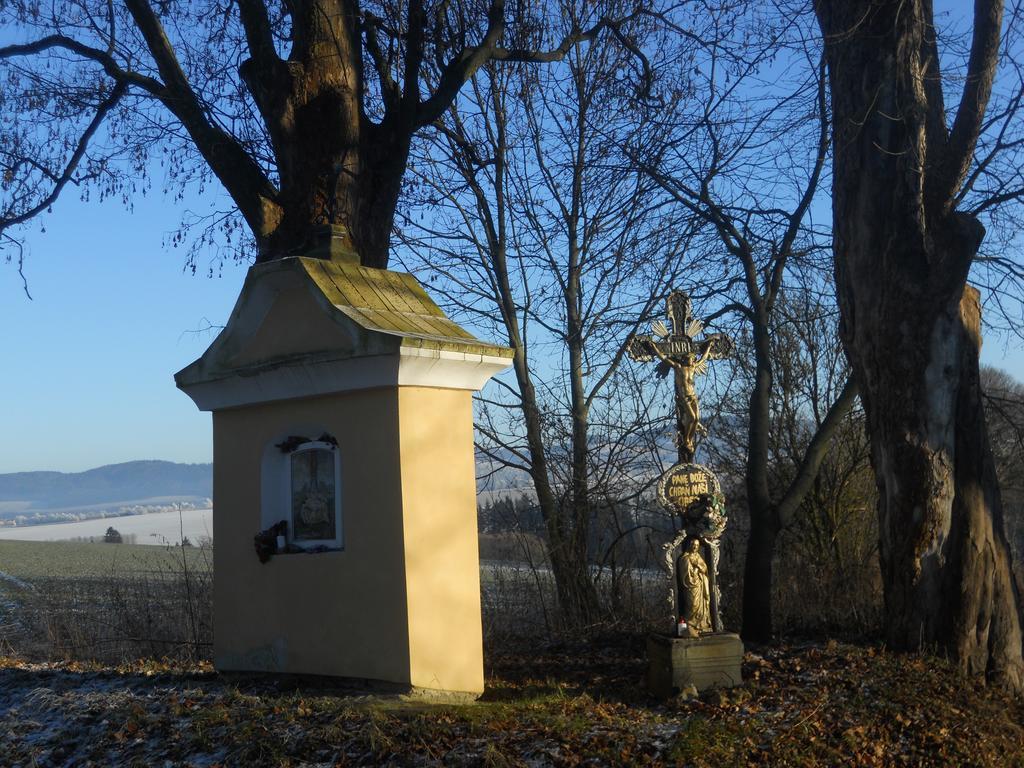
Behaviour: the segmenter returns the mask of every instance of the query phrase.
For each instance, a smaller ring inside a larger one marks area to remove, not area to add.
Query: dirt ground
[[[643,690],[643,637],[609,636],[586,643],[553,644],[489,655],[486,692],[477,704],[461,706],[432,705],[304,683],[256,678],[226,679],[205,668],[187,670],[147,661],[115,668],[74,664],[36,664],[0,657],[0,764],[7,766],[435,766],[581,766],[585,765],[804,766],[1024,766],[1024,703],[993,688],[961,679],[941,658],[891,654],[876,646],[827,642],[747,649],[744,686],[687,700],[657,701]]]

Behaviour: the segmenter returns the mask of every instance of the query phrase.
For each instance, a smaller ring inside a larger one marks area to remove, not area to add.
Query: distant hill
[[[143,460],[105,466],[78,473],[50,472],[46,471],[0,474],[0,504],[13,508],[18,501],[34,509],[50,509],[112,503],[159,497],[212,497],[212,464],[180,464],[166,461]]]

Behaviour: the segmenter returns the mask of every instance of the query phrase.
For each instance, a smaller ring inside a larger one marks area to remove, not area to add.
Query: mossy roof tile
[[[481,341],[449,319],[413,276],[408,274],[310,258],[301,257],[297,260],[331,304],[365,329],[403,337],[402,345],[444,349],[509,357],[512,353],[507,348]]]

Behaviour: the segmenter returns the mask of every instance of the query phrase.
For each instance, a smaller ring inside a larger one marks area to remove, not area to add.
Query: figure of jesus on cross
[[[643,362],[659,359],[658,374],[664,377],[670,370],[674,372],[678,459],[681,464],[693,462],[696,447],[696,436],[701,428],[699,404],[694,385],[694,375],[706,373],[708,361],[729,356],[734,348],[732,340],[723,333],[708,334],[697,340],[703,329],[703,323],[693,318],[689,296],[683,291],[673,290],[666,301],[671,330],[659,319],[652,323],[652,335],[635,336],[630,339],[627,351],[632,359]]]

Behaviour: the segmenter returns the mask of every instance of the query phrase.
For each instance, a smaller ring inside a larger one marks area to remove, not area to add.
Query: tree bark
[[[772,616],[773,561],[779,530],[771,510],[764,514],[756,515],[751,512],[751,528],[745,560],[742,617],[742,636],[744,640],[765,643],[771,640],[773,631]]]
[[[572,446],[569,520],[571,525],[568,544],[572,553],[568,560],[577,570],[566,583],[575,586],[575,594],[570,595],[569,614],[580,626],[591,623],[599,617],[600,602],[589,568],[588,548],[591,508],[589,471],[591,458],[591,448],[589,440],[589,414],[584,377],[584,349],[586,341],[582,313],[582,283],[581,222],[584,203],[583,172],[586,160],[585,148],[588,140],[586,117],[589,105],[580,82],[576,79],[577,102],[580,113],[576,122],[574,162],[572,172],[571,202],[564,214],[567,240],[567,272],[563,295],[566,317],[566,344],[568,351],[570,395],[571,439]]]
[[[960,596],[960,614],[954,611],[953,640],[957,644],[956,655],[970,674],[986,673],[1019,689],[1024,685],[1024,665],[1021,661],[1022,640],[1019,610],[1020,602],[1014,579],[1009,545],[1005,536],[1002,500],[984,415],[979,364],[981,341],[981,313],[979,292],[968,286],[960,303],[960,362],[961,378],[956,406],[958,428],[955,448],[957,459],[954,477],[956,492],[953,502],[951,538],[953,542],[950,575],[952,597]]]
[[[772,607],[771,602],[772,564],[779,527],[775,509],[771,500],[768,478],[769,455],[770,405],[774,374],[769,335],[769,319],[762,300],[756,307],[752,321],[755,359],[755,381],[750,395],[746,482],[748,507],[751,525],[744,571],[742,637],[757,642],[769,642],[772,635]]]
[[[293,17],[294,41],[287,61],[276,57],[271,41],[264,39],[265,11],[261,2],[248,0],[239,4],[252,56],[239,67],[243,79],[255,99],[271,139],[279,176],[279,190],[275,201],[281,212],[272,225],[255,232],[261,261],[296,253],[307,247],[314,227],[325,224],[345,225],[351,247],[367,266],[386,267],[392,223],[414,128],[414,105],[396,105],[381,124],[371,123],[363,108],[365,83],[359,3],[342,0],[320,0],[296,5]]]
[[[85,116],[86,131],[64,127],[62,134],[78,134],[79,141],[54,141],[41,166],[32,157],[19,172],[23,181],[77,142],[71,162],[56,162],[73,172],[113,106],[108,99],[79,99],[78,65],[51,75],[50,51],[98,66],[117,93],[128,121],[110,136],[113,148],[92,153],[107,160],[126,158],[117,139],[140,129],[153,136],[154,118],[146,106],[158,101],[178,122],[201,158],[232,198],[257,242],[257,262],[288,256],[308,250],[325,224],[338,225],[346,231],[346,245],[366,266],[387,267],[392,226],[413,135],[438,120],[456,99],[463,85],[488,61],[554,63],[607,32],[643,66],[643,86],[650,87],[650,63],[622,28],[644,14],[638,9],[617,20],[602,16],[587,30],[574,24],[547,49],[504,48],[506,0],[489,0],[481,4],[427,6],[422,0],[380,5],[356,0],[296,0],[282,4],[248,0],[183,13],[176,3],[127,0],[122,4],[98,4],[88,25],[67,25],[59,8],[38,8],[31,25],[52,32],[29,42],[0,46],[0,61],[36,57],[23,71],[34,86],[12,101],[15,110],[37,111],[36,99],[59,101],[65,120]],[[187,46],[213,55],[198,65],[205,68],[220,55],[220,66],[229,67],[242,58],[238,72],[255,105],[258,119],[228,79],[190,70],[196,63]],[[49,207],[33,194],[21,195],[12,209],[0,215],[0,231],[23,224]],[[245,44],[238,47],[233,18],[207,28],[192,22],[210,13],[234,14],[237,7]],[[48,196],[55,200],[67,183],[62,174],[50,172]],[[187,24],[193,27],[179,45],[181,56],[173,41]],[[177,125],[163,128],[167,135],[179,134]],[[84,181],[94,183],[105,174],[90,174]]]
[[[976,3],[975,33],[964,93],[952,130],[946,130],[930,2],[919,0],[898,4],[821,0],[816,9],[825,36],[834,118],[834,257],[843,344],[860,387],[879,495],[880,548],[887,642],[901,649],[939,648],[951,654],[965,673],[984,674],[1019,689],[1024,682],[1019,611],[1003,529],[1001,504],[982,414],[979,383],[980,313],[977,292],[966,286],[968,272],[985,232],[977,218],[955,211],[952,203],[977,136],[970,123],[983,121],[998,45],[1001,2]]]
[[[528,451],[530,455],[530,473],[538,498],[538,505],[545,523],[549,551],[562,620],[570,627],[581,627],[593,622],[600,615],[600,601],[588,566],[587,537],[589,518],[589,502],[581,506],[579,496],[574,493],[569,502],[571,510],[563,509],[551,486],[543,429],[543,423],[535,389],[526,358],[526,350],[518,331],[518,324],[513,322],[507,326],[514,351],[513,365],[522,399]],[[502,248],[501,281],[507,284],[507,275],[504,271],[504,253]],[[581,512],[583,517],[582,528],[579,519]]]

